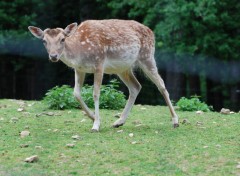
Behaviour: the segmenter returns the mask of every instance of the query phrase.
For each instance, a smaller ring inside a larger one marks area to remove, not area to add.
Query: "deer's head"
[[[60,28],[50,29],[48,28],[43,31],[39,28],[38,27],[30,26],[28,28],[33,35],[39,39],[41,39],[49,55],[49,59],[53,62],[57,62],[62,54],[64,50],[65,46],[65,38],[71,36],[76,31],[77,27],[77,23],[73,23],[69,25],[64,29]]]

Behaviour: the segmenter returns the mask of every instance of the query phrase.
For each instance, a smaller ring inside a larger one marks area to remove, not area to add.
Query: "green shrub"
[[[57,86],[49,90],[48,91],[45,95],[45,96],[43,100],[44,103],[47,104],[49,109],[61,110],[66,109],[70,109],[77,108],[79,107],[79,103],[77,101],[74,97],[73,94],[73,90],[70,86],[66,85],[60,86],[62,87]]]
[[[200,101],[197,97],[193,97],[189,99],[184,97],[183,97],[177,102],[177,106],[178,106],[180,110],[185,111],[196,111],[200,110],[206,112],[212,110],[212,108],[205,103]]]
[[[79,104],[75,99],[73,95],[73,88],[70,88],[70,86],[64,85],[61,87],[57,86],[49,90],[43,100],[48,106],[51,109],[67,109],[78,108]],[[116,90],[119,86],[119,82],[116,80],[112,80],[109,85],[102,85],[101,88],[100,103],[99,107],[102,109],[112,109],[117,110],[123,108],[126,102],[125,96],[123,92]],[[90,108],[94,108],[93,93],[93,86],[86,85],[82,88],[81,93],[82,97],[85,102]]]
[[[101,109],[112,109],[117,110],[123,108],[126,102],[125,95],[123,94],[124,93],[115,89],[119,87],[119,82],[115,79],[110,81],[110,84],[101,86],[100,105],[99,105]],[[90,108],[94,108],[93,93],[93,86],[91,86],[85,85],[82,90],[81,93],[82,97],[85,102]]]

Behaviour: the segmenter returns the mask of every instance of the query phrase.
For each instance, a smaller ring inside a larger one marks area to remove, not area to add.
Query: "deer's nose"
[[[57,54],[50,54],[50,58],[53,59],[53,58],[57,58]]]
[[[58,61],[58,55],[56,54],[50,54],[49,57],[52,62],[54,62]]]

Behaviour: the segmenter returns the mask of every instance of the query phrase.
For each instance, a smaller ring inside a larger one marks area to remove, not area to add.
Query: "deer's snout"
[[[60,59],[58,59],[58,55],[56,54],[51,54],[50,53],[49,58],[52,62],[56,62]]]

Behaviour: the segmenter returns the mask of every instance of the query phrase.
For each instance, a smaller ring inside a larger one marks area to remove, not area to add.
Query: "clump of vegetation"
[[[110,84],[101,86],[100,99],[100,105],[99,105],[101,109],[110,109],[117,110],[123,108],[126,102],[125,95],[120,91],[116,89],[119,87],[119,82],[115,79],[114,79],[110,81]],[[93,86],[85,85],[82,89],[81,94],[85,102],[90,108],[94,108],[93,93]]]
[[[206,103],[202,102],[195,96],[193,97],[190,98],[190,99],[183,97],[176,103],[180,110],[185,111],[198,111],[200,110],[206,112],[212,110],[212,107],[208,106]]]
[[[47,104],[49,109],[59,110],[68,109],[78,108],[79,106],[79,104],[75,98],[74,99],[73,92],[73,88],[67,85],[64,85],[60,87],[59,86],[55,86],[55,87],[49,90],[48,91],[45,95],[45,96],[43,100],[44,103]]]
[[[65,109],[69,109],[78,108],[79,104],[73,95],[73,88],[67,85],[60,86],[62,87],[57,86],[49,90],[43,100],[48,106],[49,109],[61,110]],[[102,109],[112,109],[117,110],[123,108],[126,102],[125,95],[120,91],[115,88],[119,88],[119,82],[115,79],[111,81],[110,80],[110,84],[101,86],[100,105],[98,106]],[[82,88],[81,93],[82,97],[85,102],[90,108],[94,108],[93,91],[93,86],[86,85]]]

